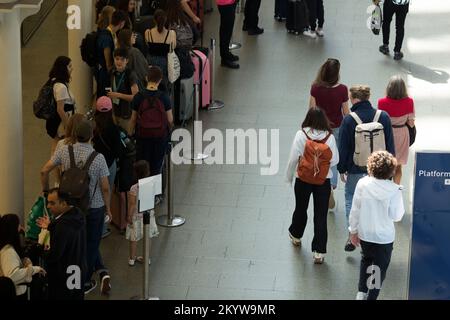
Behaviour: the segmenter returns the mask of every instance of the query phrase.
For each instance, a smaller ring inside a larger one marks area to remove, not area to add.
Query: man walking
[[[404,28],[406,17],[408,13],[409,9],[409,0],[385,0],[383,6],[383,21],[382,25],[383,41],[383,45],[379,47],[379,51],[387,56],[389,53],[389,49],[390,27],[392,19],[394,14],[396,15],[396,19],[395,23],[396,29],[396,37],[394,51],[394,60],[401,60],[404,56],[401,50],[404,37]],[[374,4],[379,4],[381,0],[373,0]]]
[[[100,277],[101,285],[100,290],[102,294],[107,294],[110,290],[110,277],[106,268],[103,263],[99,248],[106,214],[111,220],[110,205],[110,190],[108,178],[109,174],[109,169],[103,154],[98,154],[94,155],[95,150],[90,143],[93,136],[93,129],[91,124],[88,120],[83,120],[74,128],[77,141],[73,146],[63,146],[55,151],[54,155],[45,165],[41,171],[41,182],[44,193],[49,190],[49,172],[57,167],[62,166],[63,174],[72,167],[72,159],[77,168],[84,168],[89,161],[91,161],[87,169],[89,177],[89,208],[86,215],[87,249],[87,272],[86,281],[84,289],[85,294],[89,293],[97,286],[97,282],[91,278],[94,272],[98,272]]]

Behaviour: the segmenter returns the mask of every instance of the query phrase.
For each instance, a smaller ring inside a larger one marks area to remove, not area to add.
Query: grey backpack
[[[193,38],[194,38],[192,30],[189,24],[174,24],[170,26],[170,29],[175,31],[176,35],[177,43],[177,47],[184,47],[191,48],[193,44]]]
[[[356,121],[357,125],[355,131],[355,150],[353,158],[355,165],[362,167],[366,167],[368,158],[373,152],[386,150],[385,138],[383,125],[379,121],[382,112],[381,110],[377,110],[375,115],[373,121],[368,123],[364,123],[358,115],[354,112],[350,113],[350,116]]]

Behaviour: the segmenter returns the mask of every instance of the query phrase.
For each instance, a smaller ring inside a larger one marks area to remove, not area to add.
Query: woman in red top
[[[391,118],[393,128],[396,156],[398,164],[394,178],[395,183],[400,184],[402,173],[402,166],[407,164],[409,152],[409,144],[410,140],[409,135],[409,129],[406,127],[407,123],[410,127],[414,127],[415,123],[414,101],[408,95],[406,86],[404,81],[400,76],[396,75],[391,78],[387,87],[387,96],[378,101],[378,109],[387,112]]]
[[[320,68],[316,79],[312,85],[310,101],[310,108],[317,107],[321,108],[326,114],[331,126],[337,145],[339,144],[339,129],[344,116],[349,113],[348,99],[349,100],[348,90],[346,86],[339,83],[340,77],[340,64],[339,60],[329,58]],[[337,168],[335,165],[332,169],[333,175],[331,182],[332,190],[337,188],[338,176]],[[334,210],[335,204],[333,193],[333,191],[330,196],[329,208]]]

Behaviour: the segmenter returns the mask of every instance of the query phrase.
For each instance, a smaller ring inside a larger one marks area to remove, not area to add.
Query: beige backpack
[[[350,113],[350,114],[356,122],[357,124],[355,131],[355,150],[353,158],[355,165],[362,167],[366,167],[368,158],[373,152],[378,151],[382,151],[386,150],[385,138],[383,125],[379,121],[382,112],[378,109],[372,122],[367,123],[363,123],[360,117],[354,112]]]

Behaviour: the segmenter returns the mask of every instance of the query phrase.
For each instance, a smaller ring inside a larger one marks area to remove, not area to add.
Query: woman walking
[[[330,123],[337,146],[339,143],[339,132],[343,117],[349,113],[349,109],[348,102],[349,98],[348,93],[348,88],[344,85],[340,83],[340,64],[339,60],[330,58],[320,67],[318,74],[311,88],[310,107],[319,107],[324,111]],[[333,176],[331,179],[331,184],[332,190],[330,194],[329,205],[329,209],[333,210],[335,207],[335,202],[333,194],[333,190],[337,188],[338,180],[338,175],[337,166],[332,166]]]
[[[415,120],[414,101],[408,95],[406,85],[404,81],[399,75],[391,77],[386,90],[386,97],[379,100],[378,103],[378,109],[385,111],[389,114],[392,124],[394,137],[396,160],[397,158],[397,168],[393,179],[395,183],[400,184],[402,176],[402,166],[407,164],[408,160],[410,141],[409,131],[407,127],[415,127]]]
[[[307,213],[310,196],[313,195],[314,203],[314,237],[312,243],[312,247],[314,263],[319,264],[323,263],[326,252],[327,240],[327,223],[328,201],[331,192],[330,179],[333,175],[331,168],[339,162],[339,155],[335,140],[327,118],[323,110],[316,107],[310,108],[302,125],[302,129],[297,132],[291,150],[286,175],[287,181],[292,184],[293,177],[296,176],[295,185],[295,192],[296,206],[293,214],[292,223],[289,229],[289,235],[293,244],[299,246],[306,227],[307,219]]]

